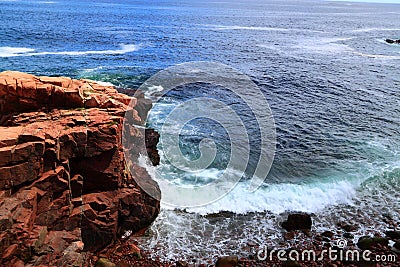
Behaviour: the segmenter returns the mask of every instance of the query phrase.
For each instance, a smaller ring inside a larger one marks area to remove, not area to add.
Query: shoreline
[[[173,259],[163,261],[151,255],[153,252],[145,249],[141,250],[140,257],[133,254],[126,256],[107,251],[103,256],[120,266],[128,266],[124,263],[133,264],[129,266],[197,266],[199,267],[220,266],[301,266],[397,266],[400,254],[400,231],[392,230],[383,235],[376,234],[372,236],[364,236],[353,242],[354,234],[360,226],[352,224],[343,224],[339,225],[334,229],[323,231],[316,231],[312,219],[315,215],[310,216],[304,213],[288,213],[289,219],[283,224],[281,234],[283,242],[287,245],[286,249],[275,246],[268,247],[249,240],[245,249],[248,253],[248,256],[230,255],[200,259],[192,258],[191,260]],[[125,240],[122,244],[128,247],[132,244],[138,247],[141,247],[134,236]],[[233,261],[228,265],[221,265],[220,260]],[[380,263],[376,262],[378,258],[382,259]],[[307,254],[311,251],[316,254]],[[307,229],[298,230],[302,227]],[[290,260],[290,257],[297,260]],[[286,254],[282,255],[283,250]]]
[[[116,238],[128,229],[143,235],[159,214],[159,200],[147,199],[143,191],[138,195],[136,190],[141,190],[130,175],[95,169],[95,175],[83,170],[97,165],[89,159],[94,158],[118,168],[126,159],[121,158],[120,136],[122,121],[128,109],[133,118],[132,125],[143,123],[151,106],[142,95],[131,98],[116,91],[115,87],[100,85],[88,80],[74,80],[63,77],[38,77],[22,73],[6,72],[3,76],[16,82],[5,82],[0,86],[2,110],[9,111],[2,114],[2,134],[22,125],[22,130],[1,138],[2,163],[0,170],[4,172],[24,162],[35,159],[38,165],[36,176],[29,176],[30,165],[9,179],[22,178],[19,184],[8,184],[6,179],[2,178],[3,186],[0,198],[0,208],[7,210],[1,224],[5,236],[1,244],[2,263],[12,266],[34,266],[40,264],[56,265],[61,262],[86,266],[102,266],[149,266],[272,266],[276,265],[293,266],[372,266],[366,261],[348,261],[323,258],[319,261],[283,261],[278,254],[267,254],[264,261],[256,258],[265,245],[249,240],[244,248],[248,256],[232,255],[228,258],[193,259],[189,262],[178,259],[163,262],[135,241],[135,234],[125,239]],[[318,253],[325,249],[337,249],[337,241],[345,241],[347,250],[362,252],[369,249],[372,255],[394,255],[397,262],[386,262],[387,266],[396,266],[399,256],[400,238],[399,223],[389,218],[386,223],[391,231],[383,235],[376,233],[369,237],[360,238],[354,243],[354,234],[360,226],[360,222],[341,224],[332,229],[321,231],[315,229],[315,214],[289,212],[279,215],[290,218],[280,226],[277,234],[285,245],[284,252],[312,250]],[[159,136],[157,132],[147,129],[149,135],[141,135],[133,125],[129,136],[133,138],[146,139],[146,149],[153,164],[157,165],[160,159],[156,149]],[[89,224],[71,227],[69,219],[82,214],[86,217],[95,216]],[[145,170],[134,163],[133,172],[139,177],[145,177],[157,192],[157,187]],[[115,214],[117,210],[114,204],[115,200],[126,215],[111,215],[112,221],[104,221],[104,210]],[[111,186],[115,191],[125,192],[123,196],[113,193],[91,178],[100,176],[106,186]],[[29,217],[29,221],[12,221],[7,225],[7,219],[16,217],[17,211]],[[55,192],[62,200],[55,210],[45,209],[57,203],[57,197],[46,198],[48,192]],[[203,216],[209,218],[237,216],[229,211]],[[57,217],[50,223],[39,219],[43,214]],[[21,200],[26,193],[35,195],[28,204]],[[138,208],[132,199],[139,199],[141,213],[131,213]],[[25,208],[8,208],[11,200]],[[139,216],[145,216],[145,220],[139,228],[136,224]],[[22,226],[22,230],[14,236],[8,234]],[[129,109],[128,104],[136,97],[134,109]],[[137,156],[140,150],[133,148],[131,155]],[[95,138],[91,140],[87,132],[95,133]],[[57,218],[59,209],[66,212]],[[21,104],[16,106],[7,96]],[[19,154],[15,154],[15,147],[21,148]],[[75,157],[84,162],[81,167]],[[62,247],[55,245],[64,239]],[[109,156],[119,158],[115,163]],[[58,134],[53,133],[53,129],[60,129]],[[88,83],[90,88],[81,92]],[[85,238],[81,231],[88,231]],[[39,92],[45,96],[39,100]],[[27,243],[26,254],[23,242]],[[77,210],[69,213],[71,207]],[[83,191],[83,184],[88,187]],[[101,239],[102,245],[96,244]],[[103,177],[107,172],[111,175]],[[125,194],[131,191],[133,195]],[[277,243],[275,253],[279,247]],[[98,200],[105,197],[109,199]]]

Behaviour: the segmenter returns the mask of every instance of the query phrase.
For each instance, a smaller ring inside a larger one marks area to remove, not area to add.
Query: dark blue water
[[[245,190],[245,179],[229,195],[212,205],[187,210],[194,213],[177,212],[164,208],[148,239],[142,240],[148,248],[159,248],[157,254],[166,257],[206,257],[210,254],[235,253],[250,239],[260,243],[279,242],[280,235],[274,234],[282,212],[292,209],[319,213],[316,225],[321,229],[328,228],[339,220],[369,221],[359,234],[388,227],[380,218],[387,215],[399,220],[400,158],[400,45],[389,45],[384,42],[385,38],[400,38],[400,4],[375,4],[317,1],[237,1],[233,3],[221,1],[131,1],[0,1],[0,70],[18,70],[40,75],[62,75],[110,82],[118,86],[136,88],[152,75],[167,67],[190,61],[216,61],[230,66],[249,76],[261,89],[270,106],[275,121],[277,138],[275,161],[264,185],[253,194]],[[171,182],[185,184],[207,183],[216,179],[226,166],[230,149],[225,130],[212,121],[199,119],[190,123],[183,129],[180,144],[184,155],[193,159],[199,156],[198,144],[204,137],[213,137],[219,148],[216,160],[207,170],[195,176],[179,172],[163,158],[158,171],[164,173]],[[198,84],[175,90],[150,113],[149,125],[158,128],[171,109],[186,99],[203,95],[211,96],[233,106],[251,133],[252,161],[256,160],[259,134],[250,110],[236,98],[219,87]],[[240,214],[258,212],[215,222],[199,215],[226,210]]]

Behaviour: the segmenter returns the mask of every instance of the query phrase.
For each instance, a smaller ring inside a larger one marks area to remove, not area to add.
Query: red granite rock
[[[149,226],[158,214],[160,192],[158,186],[150,177],[146,170],[136,165],[138,153],[146,150],[144,135],[134,124],[142,124],[151,105],[147,100],[139,100],[120,93],[113,87],[100,85],[95,82],[87,80],[75,80],[64,77],[38,77],[24,73],[7,71],[0,74],[0,241],[1,266],[21,265],[22,263],[34,265],[59,266],[67,263],[79,266],[85,264],[85,253],[101,250],[110,244],[127,230],[139,231]],[[129,172],[122,145],[122,135],[127,129],[135,142],[130,145],[133,164]],[[146,192],[152,192],[150,197],[139,185],[138,181],[146,186]],[[130,126],[123,130],[124,119],[129,121]]]

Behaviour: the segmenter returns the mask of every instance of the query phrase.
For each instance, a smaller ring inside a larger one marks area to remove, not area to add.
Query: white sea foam
[[[268,31],[287,32],[291,32],[295,31],[300,32],[320,32],[320,31],[304,29],[288,28],[274,27],[270,27],[250,26],[230,25],[218,25],[208,24],[204,24],[200,26],[204,26],[211,29],[220,31],[225,30],[238,30],[259,31]]]
[[[109,82],[99,81],[95,81],[96,83],[102,86],[113,86],[115,85]]]
[[[358,52],[354,51],[353,53],[360,56],[370,58],[382,59],[393,60],[399,60],[400,58],[400,56],[387,55],[375,54],[371,54]]]
[[[340,53],[349,52],[353,51],[353,48],[345,44],[339,42],[341,42],[352,39],[353,38],[319,38],[317,39],[311,38],[309,39],[305,39],[300,42],[296,45],[292,47],[296,49],[307,50],[318,53],[323,54],[333,54]]]
[[[356,187],[349,182],[343,181],[338,182],[305,184],[286,184],[288,183],[270,185],[255,192],[249,192],[247,189],[247,184],[243,182],[239,183],[228,195],[218,201],[206,206],[187,209],[187,211],[202,214],[217,213],[223,211],[230,211],[239,214],[244,214],[250,212],[256,212],[269,211],[275,213],[281,213],[287,211],[293,211],[316,212],[321,210],[330,205],[341,204],[350,204],[352,199],[356,194]]]
[[[78,56],[96,54],[110,54],[108,55],[117,54],[123,54],[136,51],[139,49],[139,45],[129,44],[121,44],[119,49],[109,50],[100,50],[78,51],[51,51],[35,52],[35,49],[28,48],[8,47],[0,47],[0,57],[6,57],[27,56],[53,55],[63,55]]]
[[[160,93],[165,89],[160,85],[156,86],[150,86],[146,89],[148,89],[146,92],[146,96],[153,96],[151,95],[158,93]]]
[[[22,47],[0,47],[0,57],[8,57],[24,55],[28,53],[32,53],[34,50],[34,49]]]
[[[352,30],[349,32],[354,33],[363,33],[367,32],[382,31],[400,31],[400,28],[363,28],[361,29]]]
[[[355,181],[351,182],[342,180],[337,181],[333,180],[325,182],[319,182],[300,184],[291,184],[287,183],[273,184],[263,187],[253,193],[248,190],[249,182],[239,182],[233,190],[217,201],[207,205],[193,208],[187,208],[186,211],[203,215],[227,211],[233,212],[239,214],[243,214],[251,212],[260,212],[269,211],[275,213],[281,213],[287,211],[293,211],[316,212],[321,210],[330,205],[343,204],[352,204],[352,199],[356,196],[356,192],[359,182]],[[216,180],[221,171],[213,169],[204,171],[200,174],[195,174],[210,182]],[[139,160],[140,165],[146,168],[156,182],[159,178],[155,176],[156,168],[148,165],[142,156]],[[172,210],[176,208],[162,202],[162,209]],[[190,196],[180,196],[183,197],[197,197],[192,195]]]
[[[287,28],[263,27],[256,27],[238,26],[220,26],[216,25],[214,28],[214,30],[245,30],[264,31],[284,31],[286,32],[291,30]]]

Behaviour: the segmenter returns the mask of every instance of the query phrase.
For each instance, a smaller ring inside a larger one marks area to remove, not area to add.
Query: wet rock
[[[362,237],[358,240],[357,245],[360,249],[365,250],[370,249],[379,245],[384,246],[388,246],[389,239],[388,238],[374,237],[365,236],[363,237]]]
[[[216,267],[234,267],[238,265],[238,257],[236,256],[226,256],[218,259],[216,263]]]
[[[396,40],[397,39],[385,39],[386,42],[390,44],[400,44],[400,39]]]
[[[331,239],[334,235],[334,233],[330,231],[323,231],[325,232],[321,233],[321,236],[326,237]]]
[[[153,165],[154,166],[155,166],[159,165],[160,161],[160,157],[157,149],[157,145],[159,141],[160,136],[158,132],[157,132],[153,129],[146,129],[145,132],[145,139],[147,154],[149,158]]]
[[[353,232],[357,230],[357,226],[346,223],[341,222],[337,224],[339,225],[338,226],[342,229],[347,232]]]
[[[354,238],[354,235],[350,233],[347,232],[343,234],[343,237],[350,239]]]
[[[100,258],[97,262],[95,266],[98,267],[116,267],[117,265],[108,260],[109,259],[104,258]]]
[[[386,231],[385,234],[387,237],[393,240],[400,240],[400,231]]]
[[[310,237],[312,236],[312,234],[310,230],[306,229],[305,229],[301,232],[303,232],[305,236]]]
[[[312,224],[312,220],[310,215],[308,214],[300,213],[297,213],[293,214],[289,214],[287,220],[282,223],[282,227],[286,230],[288,231],[299,230],[304,230],[306,229],[311,230]]]
[[[296,234],[292,231],[288,232],[287,231],[284,235],[284,239],[286,240],[290,240],[294,239],[295,235]]]
[[[176,261],[175,263],[177,267],[187,267],[190,265],[186,262],[181,260],[180,261]]]
[[[247,244],[249,247],[256,247],[257,245],[257,243],[253,241],[248,241]]]

